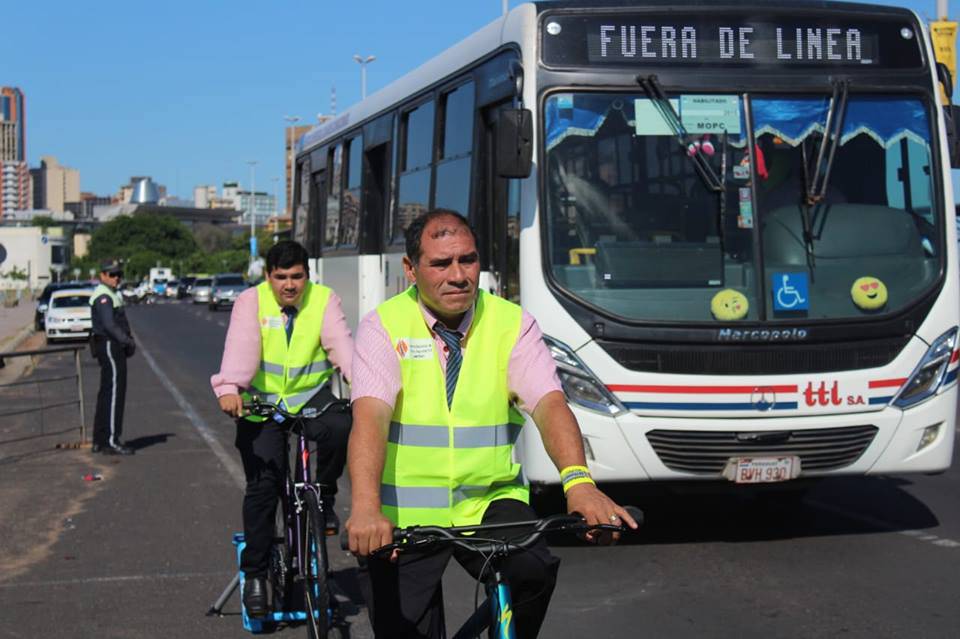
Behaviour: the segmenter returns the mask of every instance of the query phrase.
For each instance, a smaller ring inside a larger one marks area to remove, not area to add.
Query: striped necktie
[[[463,337],[460,332],[448,329],[439,322],[434,325],[434,330],[447,346],[448,350],[448,354],[446,368],[446,389],[448,408],[451,407],[454,394],[462,362],[461,338]]]
[[[286,306],[281,310],[286,317],[285,331],[286,333],[287,343],[289,344],[291,339],[294,326],[294,322],[297,311],[296,307],[290,306]]]

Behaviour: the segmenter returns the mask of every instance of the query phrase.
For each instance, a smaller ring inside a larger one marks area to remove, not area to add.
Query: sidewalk
[[[25,300],[16,306],[8,308],[0,305],[0,353],[10,350],[15,350],[18,341],[24,339],[32,328],[34,320],[35,302]]]

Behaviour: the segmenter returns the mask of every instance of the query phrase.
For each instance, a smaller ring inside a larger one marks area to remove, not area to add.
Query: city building
[[[24,95],[20,89],[11,87],[0,87],[0,161],[26,162],[25,143],[25,120]]]
[[[218,198],[216,185],[203,185],[194,187],[193,198],[195,208],[214,208],[212,205],[214,200]]]
[[[95,220],[94,209],[97,206],[111,205],[113,199],[108,196],[100,196],[87,192],[80,193],[80,200],[76,202],[67,202],[65,205],[67,211],[73,214],[75,220],[79,222]]]
[[[292,188],[293,182],[293,173],[296,150],[296,145],[300,138],[313,127],[310,125],[299,126],[286,127],[284,140],[285,150],[285,192],[286,214],[291,216],[291,207],[293,199],[293,192]],[[319,116],[319,125],[332,118],[331,116]]]
[[[271,217],[276,216],[276,196],[260,191],[255,191],[252,198],[249,190],[241,190],[238,182],[226,182],[223,186],[223,199],[227,200],[232,202],[232,209],[244,212],[240,218],[240,224],[249,225],[251,208],[254,212],[256,226],[262,226],[267,224]]]
[[[31,204],[30,173],[26,162],[18,161],[0,161],[0,219],[11,212],[30,208]]]
[[[0,245],[3,249],[0,253],[6,255],[0,265],[0,288],[22,288],[41,289],[50,282],[59,280],[69,265],[69,247],[61,227],[52,227],[45,229],[38,227],[14,227],[0,227]]]
[[[30,170],[33,192],[33,209],[46,209],[57,212],[67,211],[66,202],[80,202],[80,175],[79,170],[60,165],[56,158],[49,156],[42,156],[40,168]]]
[[[20,89],[11,87],[0,87],[0,218],[12,211],[26,209],[31,207],[29,170],[26,163],[25,144],[25,122],[24,95]]]

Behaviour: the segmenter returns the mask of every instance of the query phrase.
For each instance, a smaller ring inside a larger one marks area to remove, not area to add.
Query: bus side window
[[[439,129],[443,137],[440,145],[441,155],[436,168],[437,173],[435,183],[434,204],[435,208],[443,208],[455,211],[466,217],[470,214],[471,177],[474,124],[473,120],[475,97],[474,85],[472,81],[443,95],[441,103],[442,117]]]
[[[361,196],[363,144],[363,136],[356,136],[346,142],[346,174],[345,178],[346,188],[343,192],[339,229],[339,247],[344,248],[352,248],[357,246],[360,226]]]
[[[292,181],[294,202],[293,239],[309,249],[308,243],[311,233],[309,226],[310,216],[309,218],[311,200],[310,169],[309,159],[296,164],[296,174]]]
[[[393,242],[402,244],[404,231],[414,219],[429,209],[430,189],[432,168],[434,117],[434,102],[431,100],[402,115],[401,124],[401,137],[403,148],[400,153],[401,163],[399,168],[397,208],[392,235]]]
[[[310,191],[309,222],[308,221],[310,243],[307,247],[313,257],[320,257],[322,253],[322,239],[321,232],[324,224],[326,207],[327,175],[326,166],[304,179],[310,179],[307,187]]]
[[[324,224],[323,241],[323,248],[336,248],[338,240],[340,217],[340,206],[342,183],[342,159],[343,151],[342,144],[337,144],[336,148],[330,151],[329,164],[330,168],[327,201]]]

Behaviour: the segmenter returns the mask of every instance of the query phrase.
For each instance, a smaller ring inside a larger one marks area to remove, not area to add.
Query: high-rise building
[[[56,212],[66,212],[66,202],[76,202],[80,200],[80,175],[79,170],[67,167],[61,166],[55,157],[49,156],[42,156],[40,169],[31,169],[30,173],[33,180],[33,209],[45,209]]]
[[[11,87],[0,87],[0,218],[7,212],[31,208],[29,170],[26,163],[25,146],[25,122],[24,95],[20,89]]]
[[[284,132],[285,134],[285,172],[286,176],[285,185],[285,191],[286,213],[290,216],[293,197],[293,179],[294,165],[297,141],[311,129],[312,125],[286,127]],[[330,116],[319,116],[319,125],[330,119]]]
[[[5,162],[9,161],[20,162],[26,161],[25,144],[25,122],[24,95],[20,89],[11,87],[0,87],[0,161]]]

